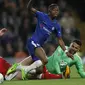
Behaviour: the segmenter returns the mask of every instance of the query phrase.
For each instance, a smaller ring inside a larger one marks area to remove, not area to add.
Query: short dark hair
[[[51,4],[50,6],[49,4],[48,11],[49,11],[59,6],[56,4]]]
[[[78,45],[82,46],[82,42],[80,40],[76,39],[72,41],[78,44]]]

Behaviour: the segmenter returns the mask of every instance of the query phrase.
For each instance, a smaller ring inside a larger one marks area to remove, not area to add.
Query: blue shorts
[[[40,47],[41,47],[39,43],[38,43],[32,39],[31,38],[27,40],[27,46],[26,44],[27,49],[33,60],[34,61],[35,61],[40,59],[36,56],[35,55],[35,48]]]

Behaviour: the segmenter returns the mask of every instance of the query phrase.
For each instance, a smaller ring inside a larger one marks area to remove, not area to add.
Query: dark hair
[[[48,11],[49,11],[59,6],[56,4],[51,4],[50,6],[49,4]]]
[[[77,39],[72,41],[74,42],[81,46],[82,44],[83,43],[79,40]]]

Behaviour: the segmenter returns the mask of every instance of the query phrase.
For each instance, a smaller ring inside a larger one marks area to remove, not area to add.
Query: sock
[[[22,66],[21,64],[17,67],[17,71],[18,70],[24,69],[26,73],[34,69],[36,69],[36,68],[41,66],[42,65],[44,64],[40,61],[42,60],[38,60],[36,61],[32,64],[28,66]]]
[[[43,79],[61,79],[62,78],[62,74],[52,74],[49,72],[48,71],[44,65],[43,71],[42,78]]]
[[[48,70],[47,71],[46,66],[44,66],[43,69],[43,73],[46,73]]]
[[[42,77],[42,79],[61,79],[62,78],[62,74],[56,74],[46,73],[44,74],[43,72]]]

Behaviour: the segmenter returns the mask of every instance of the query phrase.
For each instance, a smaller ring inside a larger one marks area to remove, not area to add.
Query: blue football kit
[[[61,29],[60,25],[56,19],[52,20],[50,18],[48,14],[38,11],[35,13],[35,15],[37,19],[37,24],[36,29],[34,33],[31,38],[30,37],[27,41],[27,48],[29,52],[32,57],[32,59],[35,61],[40,59],[36,56],[35,55],[34,50],[35,52],[35,48],[39,47],[43,47],[42,46],[51,34],[53,31],[56,35],[56,37],[61,37]]]

